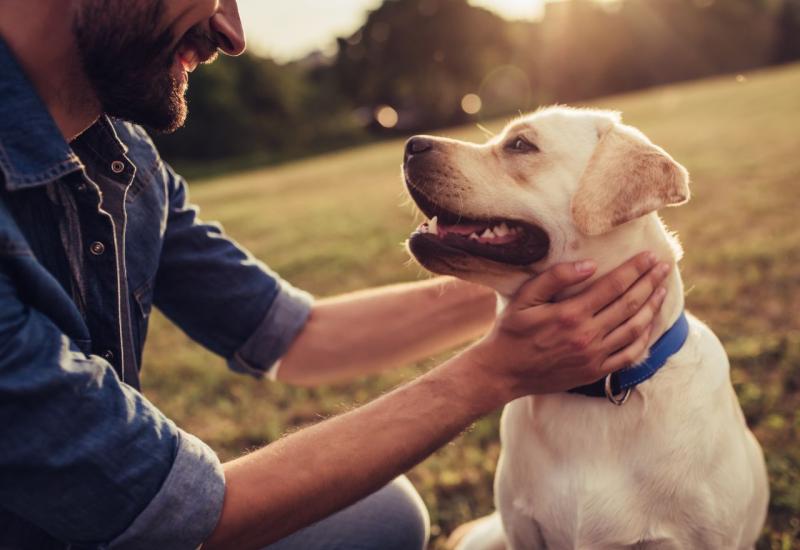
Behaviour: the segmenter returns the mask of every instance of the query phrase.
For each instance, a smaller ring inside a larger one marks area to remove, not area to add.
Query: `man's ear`
[[[634,128],[615,123],[602,136],[581,179],[578,189],[573,197],[571,209],[574,222],[582,233],[591,236],[601,235],[618,226],[664,207],[685,203],[690,197],[688,171],[661,148],[653,144],[643,135]]]

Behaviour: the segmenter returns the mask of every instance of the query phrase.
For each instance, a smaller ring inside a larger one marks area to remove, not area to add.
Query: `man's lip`
[[[198,65],[208,62],[214,58],[217,50],[216,46],[209,41],[207,41],[201,37],[199,38],[189,33],[180,42],[176,50],[176,54],[186,72],[192,72],[196,69]]]
[[[184,69],[188,72],[192,72],[201,64],[206,62],[213,57],[213,53],[209,55],[205,55],[188,41],[184,41],[176,51],[176,55],[180,61]]]
[[[199,57],[195,51],[191,49],[185,48],[181,48],[176,54],[184,70],[190,73],[194,71],[200,63]]]

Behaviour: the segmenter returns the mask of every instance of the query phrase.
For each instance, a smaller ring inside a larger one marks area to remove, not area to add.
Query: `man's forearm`
[[[453,359],[414,381],[363,407],[295,433],[259,451],[225,465],[226,495],[221,519],[204,549],[229,548],[259,548],[284,537],[370,494],[423,459],[455,436],[477,418],[502,405],[509,397],[496,381],[482,373],[466,353]]]
[[[504,310],[490,333],[473,347],[407,385],[359,409],[288,436],[262,450],[226,465],[226,494],[221,518],[205,548],[261,548],[366,496],[430,454],[480,416],[523,395],[560,392],[604,378],[613,371],[626,367],[647,351],[651,323],[663,302],[664,294],[656,291],[669,270],[652,269],[656,259],[649,254],[639,255],[577,295],[554,304],[551,300],[565,289],[587,280],[594,271],[592,264],[559,264],[525,285]],[[640,306],[631,316],[631,303]]]
[[[358,292],[320,301],[315,305],[307,324],[283,359],[278,374],[280,380],[297,384],[312,385],[340,380],[410,363],[460,345],[482,334],[489,328],[495,314],[495,295],[491,290],[450,278],[438,278],[428,281],[403,284]]]

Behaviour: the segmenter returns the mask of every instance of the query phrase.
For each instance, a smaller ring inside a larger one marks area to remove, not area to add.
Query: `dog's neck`
[[[598,267],[594,276],[583,284],[577,285],[556,299],[562,300],[576,294],[638,253],[649,250],[655,254],[659,262],[666,262],[672,266],[671,272],[663,284],[668,291],[663,305],[654,322],[648,349],[676,322],[684,308],[684,291],[678,263],[682,256],[682,250],[676,238],[670,234],[657,214],[650,214],[627,224],[611,233],[599,237],[582,239],[573,244],[567,243],[563,252],[554,263],[593,259]],[[503,308],[508,303],[509,297],[500,293],[499,307]],[[636,360],[644,360],[644,355]]]
[[[652,346],[678,319],[684,308],[684,289],[678,265],[683,253],[677,238],[671,235],[657,214],[650,214],[630,223],[626,226],[600,238],[588,239],[575,252],[575,259],[592,258],[597,262],[598,268],[595,275],[588,284],[608,273],[636,254],[648,250],[654,253],[659,262],[666,262],[672,266],[671,271],[663,284],[668,291],[663,305],[654,322],[649,345]]]

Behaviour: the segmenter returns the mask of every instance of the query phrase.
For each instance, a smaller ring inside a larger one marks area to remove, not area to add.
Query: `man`
[[[227,359],[233,370],[274,375],[291,383],[315,384],[406,363],[470,340],[490,328],[495,303],[489,291],[445,278],[312,302],[226,238],[217,227],[201,223],[187,202],[185,183],[160,158],[140,124],[168,132],[183,124],[188,73],[220,51],[235,56],[244,50],[244,40],[235,0],[141,0],[123,3],[100,0],[4,0],[0,5],[0,434],[0,548],[258,548],[279,541],[275,548],[422,548],[427,537],[424,510],[402,474],[481,416],[526,394],[564,391],[626,366],[645,347],[648,326],[663,297],[658,290],[663,276],[648,253],[638,256],[575,298],[552,304],[557,293],[593,275],[592,262],[558,266],[527,284],[482,341],[409,384],[365,406],[296,433],[224,466],[206,445],[176,427],[138,392],[138,371],[150,307],[155,304],[193,338]]]

